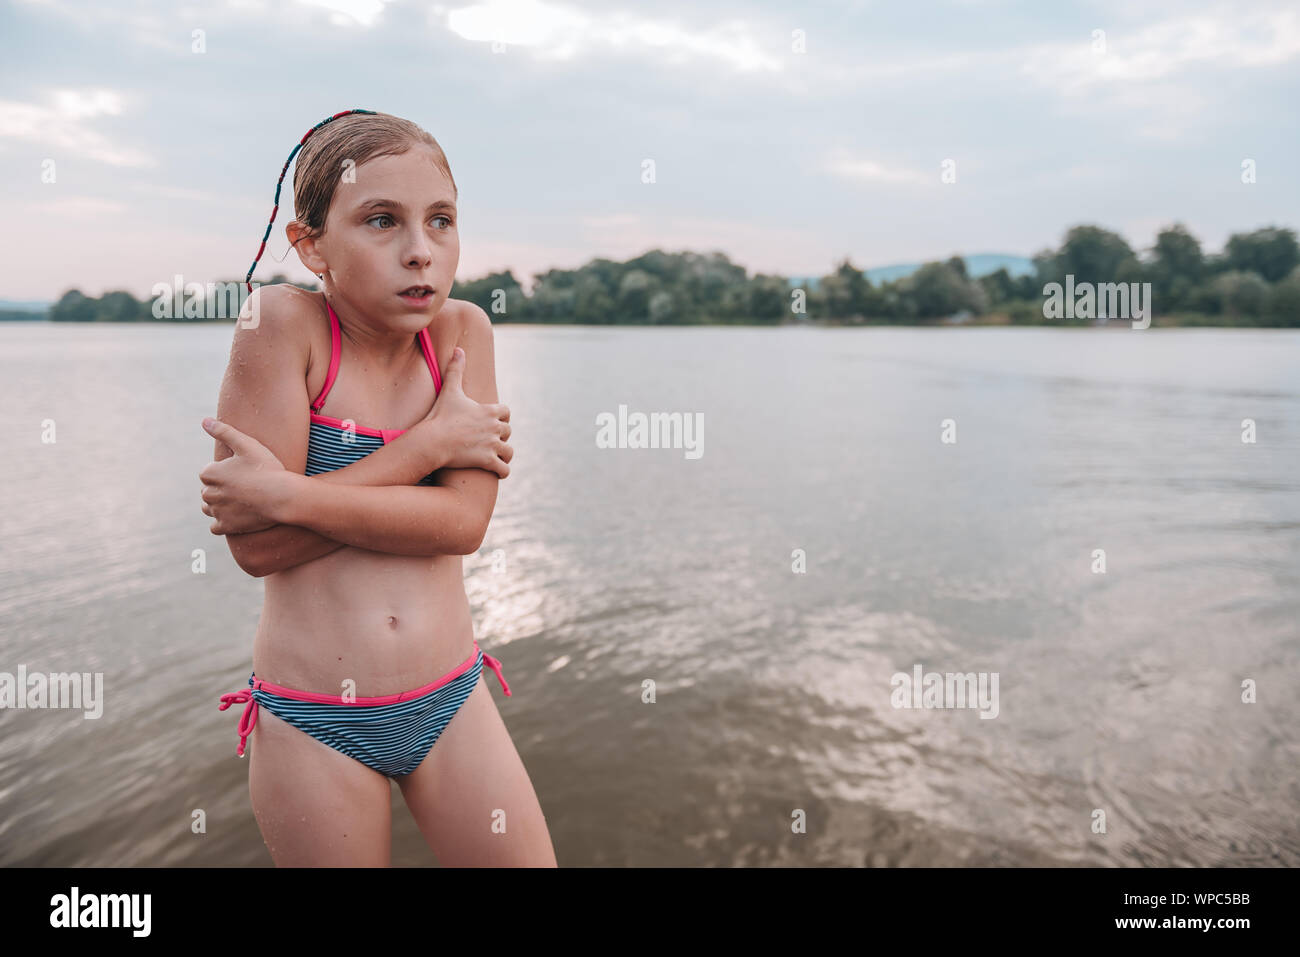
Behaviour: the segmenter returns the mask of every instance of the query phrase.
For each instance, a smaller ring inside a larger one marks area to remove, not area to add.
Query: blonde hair
[[[390,114],[377,113],[352,113],[329,122],[315,130],[305,141],[298,156],[293,183],[296,220],[307,228],[312,239],[323,234],[326,218],[345,163],[350,160],[354,168],[375,157],[402,154],[417,145],[427,145],[433,150],[435,162],[452,183],[454,196],[459,194],[444,152],[432,135],[413,122]]]

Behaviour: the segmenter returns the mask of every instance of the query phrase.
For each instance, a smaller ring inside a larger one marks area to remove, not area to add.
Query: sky
[[[1182,222],[1213,252],[1233,233],[1272,225],[1299,228],[1300,3],[1290,2],[868,2],[828,3],[504,0],[456,5],[392,0],[233,0],[197,3],[0,0],[0,258],[0,300],[53,300],[73,286],[89,296],[120,288],[147,299],[155,282],[243,279],[267,225],[279,171],[304,132],[329,114],[360,106],[416,121],[442,144],[459,188],[460,280],[510,268],[527,287],[534,272],[662,250],[722,251],[752,272],[823,276],[846,256],[862,268],[988,252],[1028,256],[1058,244],[1069,226],[1090,222],[1119,232],[1141,252],[1168,223]],[[291,166],[270,241],[254,276],[315,280],[288,249],[283,227],[292,216]],[[1242,182],[1249,161],[1256,182]]]

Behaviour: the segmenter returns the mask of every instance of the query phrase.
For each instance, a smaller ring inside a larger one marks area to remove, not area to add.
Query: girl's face
[[[435,164],[433,151],[421,143],[401,154],[376,157],[353,168],[354,178],[343,174],[328,211],[324,234],[313,242],[303,241],[298,247],[302,261],[332,284],[334,294],[374,321],[398,327],[424,328],[447,301],[458,264],[459,242],[455,193],[448,176]],[[431,287],[433,294],[417,301],[401,294],[413,286]]]

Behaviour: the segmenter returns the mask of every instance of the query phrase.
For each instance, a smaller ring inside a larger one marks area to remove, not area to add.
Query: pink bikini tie
[[[503,676],[500,661],[487,653],[483,652],[484,663],[495,672],[502,687],[503,693],[507,696],[512,696],[509,688]]]
[[[219,710],[225,711],[230,705],[247,702],[247,706],[242,714],[238,728],[240,742],[237,752],[238,756],[244,757],[245,745],[247,738],[255,726],[259,707],[257,702],[252,695],[252,689],[244,689],[234,693],[229,693],[221,695]]]

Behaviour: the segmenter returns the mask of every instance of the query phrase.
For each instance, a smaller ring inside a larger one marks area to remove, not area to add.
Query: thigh
[[[254,813],[264,840],[277,866],[389,866],[391,846],[391,786],[388,778],[283,721],[261,707],[250,741],[250,794]]]
[[[440,865],[450,867],[483,866],[555,867],[556,862],[547,826],[531,782],[498,711],[483,675],[419,767],[412,774],[396,778],[407,804]]]

